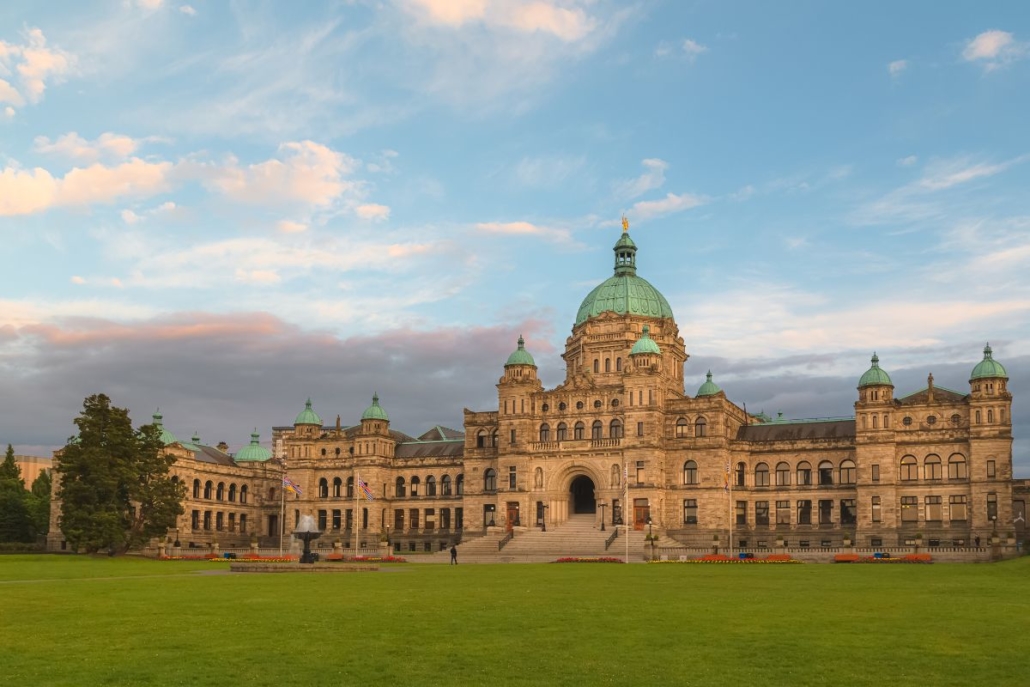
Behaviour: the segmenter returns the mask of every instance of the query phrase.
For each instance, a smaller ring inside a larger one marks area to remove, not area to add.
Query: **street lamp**
[[[652,528],[652,519],[650,515],[648,515],[647,520],[648,530],[648,534],[647,538],[650,544],[651,552],[651,560],[654,560],[655,556],[654,552],[655,548],[655,539],[653,535]]]
[[[549,506],[545,503],[540,505],[543,512],[542,527],[542,532],[546,532],[546,513]]]
[[[601,525],[600,530],[605,532],[605,523],[604,510],[607,505],[603,498],[598,504],[602,511]]]

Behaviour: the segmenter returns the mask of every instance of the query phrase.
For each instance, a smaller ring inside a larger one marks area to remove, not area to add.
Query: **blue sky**
[[[289,423],[310,394],[322,415],[353,422],[377,389],[397,428],[415,435],[434,423],[460,427],[462,407],[489,408],[504,359],[522,332],[548,386],[562,381],[560,354],[582,297],[611,271],[611,249],[625,213],[638,246],[640,273],[667,295],[686,341],[688,393],[710,367],[733,401],[794,417],[847,415],[855,398],[854,386],[875,349],[902,394],[921,388],[930,371],[939,385],[962,390],[988,339],[1013,378],[1017,472],[1030,476],[1030,417],[1020,401],[1030,369],[1030,209],[1027,204],[1030,169],[1030,14],[1022,3],[781,3],[428,0],[318,3],[129,1],[42,3],[13,1],[0,6],[0,235],[0,440],[39,453],[64,442],[84,395],[104,390],[141,420],[160,405],[173,432],[243,445],[252,427]]]

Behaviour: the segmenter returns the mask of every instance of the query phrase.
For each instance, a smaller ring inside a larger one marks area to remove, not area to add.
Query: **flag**
[[[284,474],[283,481],[283,488],[294,493],[301,497],[302,492],[299,486],[287,477]]]
[[[371,501],[376,500],[368,486],[364,481],[359,478],[358,483],[359,488],[363,495],[366,500]]]

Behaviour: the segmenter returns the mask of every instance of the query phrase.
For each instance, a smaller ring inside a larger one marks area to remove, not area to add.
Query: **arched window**
[[[248,489],[247,485],[242,485],[240,488],[240,493],[239,500],[241,504],[246,504],[248,495]],[[274,495],[274,488],[272,491]]]
[[[270,501],[275,501],[276,497],[276,490],[274,487],[270,487],[272,488],[269,488],[268,499]]]
[[[534,472],[534,486],[537,488],[543,488],[543,471],[541,467],[537,467]]]
[[[406,494],[405,481],[403,477],[397,477],[396,482],[396,489],[395,493],[397,497],[404,497]]]
[[[694,460],[689,460],[684,463],[683,472],[683,484],[688,485],[694,485],[698,483],[697,478],[697,464]]]
[[[577,422],[574,426],[574,440],[580,440],[584,439],[585,427],[584,422]]]
[[[592,439],[599,439],[603,438],[603,423],[599,420],[595,420],[592,425]]]
[[[908,455],[901,458],[900,471],[900,481],[914,481],[918,479],[918,466],[915,456]]]
[[[833,464],[828,461],[820,461],[818,468],[819,485],[822,486],[833,485]]]
[[[496,429],[492,434],[490,438],[490,446],[496,448],[498,445],[498,432]]]
[[[799,486],[812,486],[812,469],[810,463],[803,461],[798,464],[796,472],[796,484]]]
[[[211,481],[206,481],[204,488],[204,499],[211,499],[212,496],[213,484]]]
[[[981,411],[976,409],[975,414],[975,423],[977,424],[981,424]]]
[[[607,357],[604,364],[606,374],[607,372],[611,372],[611,360]]]
[[[494,492],[497,488],[496,471],[489,467],[484,473],[484,491],[490,492]]]
[[[952,454],[949,459],[948,476],[948,480],[964,480],[968,479],[967,463],[963,455],[959,454]]]
[[[929,454],[924,461],[924,479],[929,480],[934,480],[938,481],[942,479],[942,463],[940,457],[934,454]]]
[[[759,487],[770,486],[770,477],[769,468],[767,464],[763,462],[756,465],[755,470],[755,479],[754,486]]]
[[[623,438],[623,426],[622,422],[618,419],[613,419],[610,423],[610,427],[609,436],[612,438]]]
[[[676,438],[684,438],[688,437],[688,429],[689,425],[686,418],[681,417],[676,420],[675,435]]]
[[[320,478],[318,485],[318,494],[319,498],[328,498],[329,493],[328,482],[326,478]]]
[[[223,482],[219,482],[217,486],[216,495],[216,500],[222,501],[225,497],[225,486]]]
[[[456,479],[455,486],[455,495],[459,496],[463,495],[464,478],[464,474],[459,474]]]
[[[354,476],[349,476],[346,481],[346,498],[354,498]]]
[[[616,359],[616,371],[622,371],[622,368],[621,357],[617,358]]]
[[[548,423],[544,423],[540,425],[539,432],[539,442],[550,442],[550,428]]]
[[[484,430],[480,430],[476,436],[476,448],[483,448],[487,446],[487,434]]]
[[[695,437],[703,437],[707,436],[707,423],[705,417],[698,417],[695,423]]]
[[[341,498],[342,494],[343,483],[341,477],[335,477],[333,481],[333,498]]]
[[[193,498],[200,498],[200,483],[199,479],[194,479],[193,484],[193,490],[192,492]]]
[[[231,483],[228,490],[228,502],[235,502],[237,494],[237,487],[235,483]]]
[[[410,481],[410,496],[417,496],[420,484],[420,478],[417,476],[413,476]]]
[[[593,363],[594,371],[594,373],[599,373],[600,369],[599,365],[600,367],[599,359],[595,359]]]
[[[562,422],[557,426],[556,433],[556,441],[563,441],[567,440],[567,427],[566,423]]]
[[[612,487],[616,487],[620,486],[621,480],[621,470],[619,464],[613,464],[611,470],[611,481]]]
[[[436,480],[434,476],[431,475],[426,478],[426,496],[436,496],[437,491],[436,486]]]
[[[987,423],[991,425],[994,421],[994,413],[993,409],[988,409],[987,412]]]
[[[846,459],[841,462],[839,470],[839,484],[855,484],[857,480],[856,467],[855,462],[849,459]]]
[[[735,471],[735,486],[740,487],[745,487],[745,474],[746,468],[745,463],[741,462],[737,464]]]
[[[448,475],[444,475],[441,479],[441,492],[443,496],[452,496],[452,478]]]
[[[781,462],[776,465],[775,481],[776,486],[789,486],[790,482],[790,468],[788,463],[784,462]]]

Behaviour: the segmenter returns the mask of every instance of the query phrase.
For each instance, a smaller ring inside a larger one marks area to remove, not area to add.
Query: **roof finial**
[[[622,223],[623,233],[627,233],[629,228],[629,222],[624,213],[622,216]]]
[[[525,342],[522,334],[520,334],[517,343],[519,349],[524,349],[524,346]]]
[[[984,359],[992,359],[992,349],[989,342],[985,344],[984,353]]]

